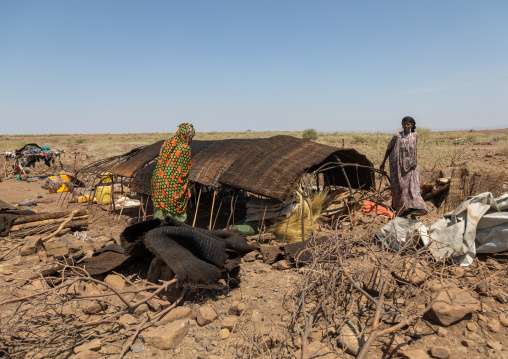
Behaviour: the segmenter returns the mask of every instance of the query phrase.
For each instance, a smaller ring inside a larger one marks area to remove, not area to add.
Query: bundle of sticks
[[[72,211],[61,211],[63,212],[44,213],[20,217],[14,220],[13,224],[10,230],[11,235],[18,238],[47,232],[56,230],[68,218]],[[75,214],[70,221],[63,226],[63,228],[71,228],[88,227],[88,211],[85,209],[80,209]]]

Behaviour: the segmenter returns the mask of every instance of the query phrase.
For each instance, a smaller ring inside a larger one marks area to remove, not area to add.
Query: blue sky
[[[26,1],[2,0],[0,6],[0,134],[173,132],[181,121],[193,123],[197,131],[269,131],[315,129],[319,131],[393,131],[399,127],[401,118],[411,114],[419,125],[436,130],[508,127],[508,1],[442,1],[324,1],[272,0],[240,1],[205,0],[156,1],[146,0]]]

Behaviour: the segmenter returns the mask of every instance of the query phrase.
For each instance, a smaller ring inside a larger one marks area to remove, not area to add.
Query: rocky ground
[[[2,318],[0,322],[0,350],[4,350],[5,343],[15,343],[19,336],[45,338],[53,332],[69,333],[58,343],[70,343],[67,358],[115,358],[126,348],[125,358],[248,358],[253,357],[302,358],[302,350],[310,358],[354,358],[372,331],[375,307],[362,292],[352,286],[344,287],[354,294],[347,321],[337,319],[332,326],[323,327],[326,317],[316,321],[302,337],[301,329],[305,327],[294,308],[312,271],[326,285],[341,287],[334,282],[333,271],[326,266],[297,265],[289,260],[269,254],[282,250],[276,242],[252,240],[258,249],[244,257],[241,266],[241,283],[233,289],[225,285],[218,289],[196,290],[186,296],[178,306],[157,320],[152,319],[172,305],[171,293],[154,297],[130,311],[125,311],[123,302],[113,294],[113,289],[138,302],[148,297],[150,292],[142,289],[150,285],[143,280],[146,273],[146,263],[133,264],[117,273],[97,277],[94,283],[85,278],[79,283],[70,285],[67,277],[51,283],[40,278],[41,272],[70,257],[79,258],[108,244],[118,243],[120,233],[137,215],[137,209],[119,215],[99,206],[91,207],[62,200],[61,195],[49,194],[40,188],[42,180],[18,181],[11,178],[0,182],[0,199],[13,205],[27,199],[37,199],[38,205],[34,209],[44,213],[88,207],[90,215],[88,228],[80,232],[64,231],[43,246],[39,235],[21,240],[9,237],[0,239],[0,302]],[[396,328],[404,317],[391,318],[381,315],[379,330],[395,329],[375,341],[366,357],[371,358],[403,357],[412,359],[429,358],[508,358],[508,253],[480,255],[470,267],[463,268],[449,263],[433,263],[425,258],[415,262],[409,280],[407,269],[393,266],[384,277],[392,282],[393,294],[385,294],[385,301],[402,313],[417,313],[431,304],[429,309],[406,325]],[[369,242],[351,248],[352,254],[344,265],[367,295],[379,296],[379,282],[373,279],[380,248]],[[368,216],[346,222],[345,234],[350,233],[353,221],[355,233],[365,237],[383,225],[385,220]],[[55,356],[55,351],[38,343],[24,354],[12,357],[42,358]],[[310,296],[302,301],[310,311],[330,299]],[[401,253],[392,261],[416,257],[412,254]],[[322,292],[346,296],[329,288]],[[26,325],[15,321],[26,316]],[[345,318],[346,314],[336,313],[334,318]],[[35,294],[48,292],[43,297]],[[140,327],[149,322],[149,327]]]

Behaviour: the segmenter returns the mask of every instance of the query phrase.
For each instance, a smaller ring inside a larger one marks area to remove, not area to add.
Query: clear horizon
[[[175,132],[178,123],[191,122],[199,132],[296,131],[313,128],[320,132],[394,132],[400,125],[400,120],[407,115],[414,117],[418,126],[438,131],[508,128],[508,105],[504,97],[508,90],[507,2],[498,0],[483,2],[464,0],[409,2],[400,0],[347,2],[327,0],[312,2],[294,0],[243,2],[228,0],[183,2],[150,0],[142,2],[130,0],[71,2],[59,0],[38,1],[29,0],[21,2],[0,2],[0,117],[2,134],[62,134]]]

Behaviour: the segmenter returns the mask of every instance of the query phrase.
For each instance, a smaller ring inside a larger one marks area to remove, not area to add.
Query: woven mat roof
[[[214,185],[219,184],[234,188],[245,190],[261,195],[283,201],[291,194],[304,174],[327,162],[336,162],[338,157],[343,163],[350,163],[368,166],[373,165],[365,156],[352,149],[338,148],[284,135],[261,139],[233,139],[214,141],[191,141],[192,165],[189,180],[205,185]],[[150,180],[155,167],[155,158],[158,156],[162,141],[153,144],[140,149],[136,155],[114,166],[110,171],[117,175],[134,178],[130,187],[139,193],[150,194]],[[353,188],[358,188],[363,185],[367,188],[373,185],[372,172],[358,167],[346,167],[345,171]],[[330,172],[333,183],[339,186],[348,186],[343,174],[338,168]]]

